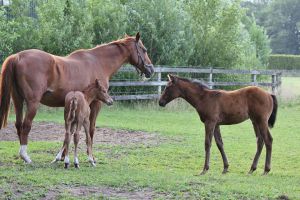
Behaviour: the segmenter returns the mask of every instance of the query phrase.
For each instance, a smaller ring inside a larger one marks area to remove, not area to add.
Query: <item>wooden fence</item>
[[[157,74],[156,79],[152,79],[148,81],[110,81],[110,87],[118,87],[141,86],[153,86],[157,87],[156,93],[150,94],[145,94],[123,95],[113,95],[115,100],[133,100],[152,99],[156,99],[160,96],[162,91],[162,87],[166,85],[168,81],[162,80],[162,73],[177,73],[196,74],[200,74],[207,75],[207,80],[206,84],[212,89],[216,86],[258,86],[269,87],[272,89],[272,93],[276,94],[277,87],[281,86],[281,77],[282,73],[278,71],[266,70],[241,70],[219,69],[215,69],[211,68],[207,69],[196,68],[178,67],[155,67],[155,73]],[[234,75],[250,75],[249,81],[241,82],[215,82],[213,77],[217,74]],[[257,77],[262,75],[271,77],[270,82],[258,82]],[[126,72],[133,72],[136,70],[132,67],[123,67],[119,73]]]

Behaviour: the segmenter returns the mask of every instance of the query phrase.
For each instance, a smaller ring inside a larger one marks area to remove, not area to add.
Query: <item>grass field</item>
[[[262,154],[257,171],[252,175],[247,174],[256,150],[256,141],[250,120],[238,125],[221,127],[223,139],[230,166],[228,174],[222,175],[222,159],[214,143],[212,147],[210,171],[205,176],[198,175],[204,164],[204,127],[194,110],[185,105],[177,109],[175,105],[163,108],[141,105],[134,107],[116,105],[111,108],[105,107],[98,119],[97,126],[105,126],[117,129],[139,130],[156,134],[165,140],[157,145],[94,145],[94,153],[98,160],[98,165],[94,169],[87,164],[84,150],[80,152],[81,167],[78,171],[73,168],[66,170],[62,168],[62,164],[49,165],[62,142],[29,142],[29,153],[34,163],[26,166],[18,157],[19,142],[0,141],[0,199],[12,199],[16,198],[31,199],[45,198],[68,199],[86,198],[107,199],[137,199],[142,196],[146,199],[300,199],[300,136],[299,132],[300,128],[300,102],[294,99],[292,103],[282,102],[278,112],[277,122],[271,132],[274,139],[273,146],[272,169],[269,175],[262,177],[265,157],[265,148]],[[36,117],[36,121],[51,121],[63,124],[62,110],[43,109]],[[14,120],[12,115],[9,120]]]

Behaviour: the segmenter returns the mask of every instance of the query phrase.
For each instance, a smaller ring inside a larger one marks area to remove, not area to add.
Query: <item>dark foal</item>
[[[90,128],[90,122],[89,117],[91,112],[90,107],[91,102],[98,100],[103,102],[109,105],[113,105],[113,99],[108,95],[107,90],[103,87],[98,79],[96,79],[95,83],[91,84],[81,92],[79,91],[72,91],[68,93],[65,98],[65,107],[64,111],[65,127],[66,131],[65,136],[63,147],[57,155],[53,162],[61,161],[64,150],[66,153],[64,158],[65,168],[69,168],[69,147],[71,135],[73,134],[75,147],[74,152],[74,164],[77,169],[79,166],[79,162],[77,154],[78,145],[79,141],[79,133],[83,125],[86,135],[86,139],[88,159],[91,164],[95,167],[95,162],[92,155],[92,143],[91,138],[89,134]]]
[[[205,125],[205,162],[203,170],[200,174],[204,174],[209,170],[210,150],[212,137],[214,136],[218,148],[222,156],[224,167],[223,174],[228,171],[229,164],[224,149],[219,125],[226,125],[237,124],[249,119],[252,121],[257,140],[257,151],[255,156],[249,174],[256,170],[258,161],[264,144],[266,145],[266,156],[264,174],[266,174],[270,171],[271,167],[272,137],[268,127],[273,127],[276,119],[277,105],[277,101],[276,97],[260,88],[252,86],[233,91],[213,90],[210,89],[202,83],[182,78],[172,75],[168,75],[169,81],[159,100],[159,105],[164,106],[174,99],[180,97],[184,99],[196,109],[199,115],[201,120]]]

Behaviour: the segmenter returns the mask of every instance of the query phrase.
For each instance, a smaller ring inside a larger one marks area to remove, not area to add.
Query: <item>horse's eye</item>
[[[145,54],[147,51],[147,49],[144,48],[143,51]]]

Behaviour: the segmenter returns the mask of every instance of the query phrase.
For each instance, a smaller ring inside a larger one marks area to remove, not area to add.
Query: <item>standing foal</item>
[[[91,164],[95,167],[95,162],[92,155],[92,145],[91,138],[89,134],[90,124],[89,115],[90,117],[90,105],[92,101],[98,100],[102,101],[108,105],[113,105],[113,100],[108,94],[106,89],[100,85],[99,79],[96,79],[94,83],[91,84],[81,92],[79,91],[72,91],[68,93],[65,98],[65,107],[64,111],[65,127],[66,131],[65,135],[64,144],[62,148],[58,154],[53,162],[56,162],[61,160],[64,149],[66,153],[64,160],[65,168],[69,168],[69,146],[71,134],[74,134],[74,143],[75,147],[74,154],[74,164],[77,169],[79,166],[79,161],[77,155],[77,149],[79,141],[79,132],[82,126],[84,127],[86,135],[86,139],[88,159]]]
[[[205,162],[203,170],[201,174],[205,174],[209,168],[210,150],[212,137],[214,136],[218,148],[222,156],[224,167],[223,173],[227,173],[229,164],[223,147],[223,143],[219,125],[226,125],[237,124],[249,119],[252,121],[257,140],[257,151],[255,156],[249,174],[256,170],[258,161],[264,144],[266,145],[266,157],[264,174],[266,174],[270,171],[271,167],[272,137],[267,126],[273,127],[276,119],[277,105],[276,97],[257,87],[251,86],[232,91],[212,90],[203,84],[199,82],[186,79],[171,75],[168,75],[169,79],[169,82],[161,96],[159,102],[159,106],[164,106],[174,99],[180,97],[184,99],[196,109],[199,115],[201,120],[205,125]]]

